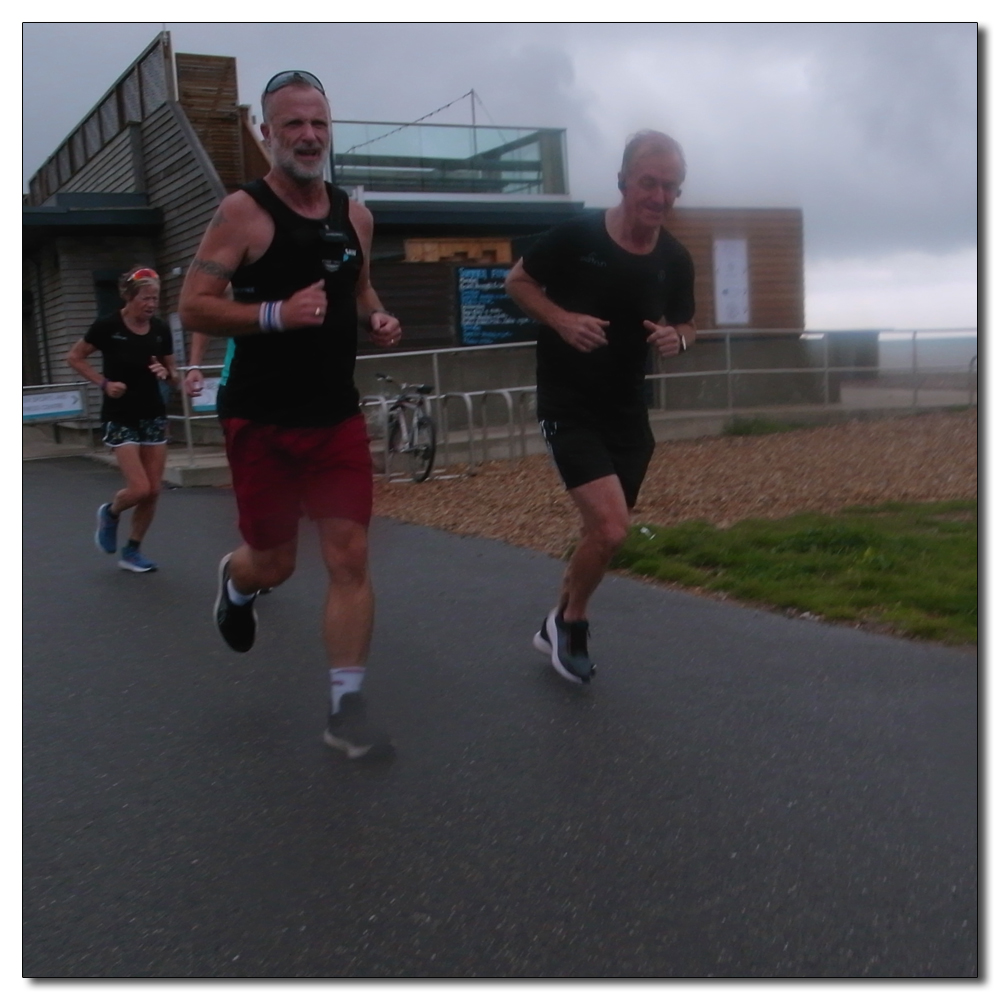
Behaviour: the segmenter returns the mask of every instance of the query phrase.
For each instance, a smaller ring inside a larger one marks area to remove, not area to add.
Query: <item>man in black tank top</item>
[[[262,133],[273,162],[267,176],[224,198],[187,273],[180,304],[181,319],[189,329],[230,339],[218,400],[244,544],[221,560],[214,619],[224,639],[236,651],[247,652],[254,643],[256,627],[255,597],[287,580],[295,568],[299,520],[303,513],[316,521],[329,580],[323,630],[330,668],[331,711],[324,740],[353,759],[391,753],[387,734],[368,723],[361,688],[372,630],[373,599],[368,569],[367,532],[372,506],[372,462],[354,378],[359,321],[378,347],[395,347],[402,336],[398,320],[384,310],[369,280],[372,215],[322,178],[330,146],[330,110],[321,82],[305,71],[287,71],[272,77],[262,96]]]
[[[644,399],[645,365],[650,346],[666,358],[686,350],[694,341],[693,263],[687,250],[662,227],[679,193],[686,169],[680,145],[663,133],[648,131],[633,136],[626,146],[619,178],[622,202],[609,210],[568,221],[540,237],[508,274],[507,291],[524,311],[542,324],[537,343],[538,415],[550,454],[581,516],[581,537],[567,568],[558,602],[532,640],[560,675],[575,684],[589,683],[595,668],[588,649],[587,604],[629,529],[630,515],[655,446]]]

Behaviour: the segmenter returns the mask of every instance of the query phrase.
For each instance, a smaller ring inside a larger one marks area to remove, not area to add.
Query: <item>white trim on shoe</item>
[[[551,643],[542,631],[547,627],[548,617],[546,620],[543,624],[543,629],[535,633],[532,640],[533,647],[539,652],[546,656],[551,656],[553,648]]]
[[[559,612],[558,608],[551,611],[546,621],[546,628],[555,641],[551,642],[550,661],[553,667],[560,676],[574,684],[584,685],[585,681],[580,677],[567,670],[560,661],[558,653],[558,632],[555,620]]]

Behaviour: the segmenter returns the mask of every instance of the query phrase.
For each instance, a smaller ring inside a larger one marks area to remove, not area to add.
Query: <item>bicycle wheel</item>
[[[391,473],[392,457],[399,454],[403,450],[402,431],[399,416],[394,411],[388,414],[385,436],[385,473]]]
[[[412,447],[408,449],[410,460],[411,475],[414,482],[423,482],[430,476],[436,453],[436,433],[434,424],[430,417],[423,415],[417,417],[413,431]]]

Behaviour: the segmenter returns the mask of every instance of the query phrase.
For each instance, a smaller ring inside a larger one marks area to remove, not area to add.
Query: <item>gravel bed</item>
[[[801,511],[835,512],[846,506],[894,501],[933,501],[977,497],[977,409],[837,424],[759,436],[707,438],[658,444],[635,511],[636,521],[667,525],[698,518],[723,527],[750,517],[781,517]],[[561,557],[576,536],[576,514],[545,454],[515,462],[501,461],[484,464],[477,475],[417,484],[376,482],[375,514],[463,534],[491,538]]]

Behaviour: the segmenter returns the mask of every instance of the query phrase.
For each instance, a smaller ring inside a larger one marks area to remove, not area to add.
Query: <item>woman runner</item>
[[[66,362],[88,380],[102,387],[103,397],[101,419],[104,425],[104,443],[113,449],[126,486],[117,492],[111,502],[100,505],[95,542],[100,551],[113,555],[118,549],[117,535],[121,513],[134,509],[127,543],[121,549],[118,566],[138,574],[156,570],[158,566],[139,551],[154,516],[166,459],[166,406],[160,388],[162,382],[177,383],[170,328],[153,314],[159,306],[160,280],[155,270],[141,266],[124,274],[119,282],[119,291],[125,304],[123,309],[95,321],[85,336],[71,348]],[[96,351],[102,352],[103,374],[98,372],[87,360]]]

